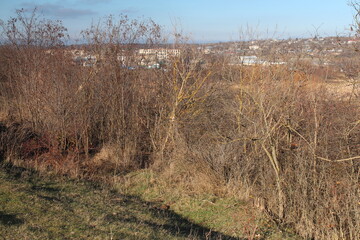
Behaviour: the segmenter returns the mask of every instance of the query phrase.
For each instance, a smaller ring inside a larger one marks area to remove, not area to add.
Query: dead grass
[[[353,88],[351,84],[347,81],[343,79],[332,79],[334,80],[326,81],[328,82],[321,84],[324,86],[332,93],[336,96],[339,97],[349,96],[352,92]]]

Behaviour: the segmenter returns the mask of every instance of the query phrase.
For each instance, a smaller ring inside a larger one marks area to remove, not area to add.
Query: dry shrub
[[[267,211],[279,224],[292,227],[301,235],[307,238],[322,239],[357,239],[359,235],[359,215],[360,211],[359,198],[359,158],[345,160],[349,158],[359,156],[359,125],[358,103],[334,97],[324,86],[313,84],[314,79],[308,76],[302,81],[295,80],[286,68],[281,66],[276,68],[268,67],[237,67],[231,71],[241,71],[239,82],[234,86],[234,79],[230,79],[229,88],[214,92],[198,105],[204,111],[190,118],[185,123],[178,123],[174,140],[178,154],[170,155],[169,159],[176,159],[192,170],[187,170],[189,174],[194,171],[200,177],[196,178],[182,173],[179,182],[193,180],[199,181],[198,185],[210,191],[203,184],[203,172],[208,175],[207,181],[216,182],[221,190],[226,185],[231,192],[246,191],[235,195],[252,197],[257,205]],[[181,165],[178,163],[170,168],[172,172],[181,171]],[[205,171],[199,171],[195,166],[204,166]],[[216,74],[216,78],[222,75]]]
[[[136,155],[136,153],[128,151],[135,149],[132,147],[127,147],[124,152],[115,144],[107,144],[102,146],[101,150],[92,157],[87,161],[83,164],[84,170],[86,175],[91,178],[100,175],[106,176],[110,174],[111,175],[116,176],[114,175],[125,174],[132,170],[138,169],[140,167],[132,160],[132,156]]]
[[[335,162],[328,159],[342,159],[359,155],[359,133],[357,104],[355,100],[351,101],[336,99],[324,89],[318,88],[314,89],[309,76],[305,75],[298,79],[296,73],[284,66],[268,67],[226,67],[215,73],[216,65],[204,67],[183,58],[174,60],[167,71],[138,69],[136,71],[120,68],[117,62],[102,63],[91,67],[84,67],[72,64],[63,50],[56,50],[52,55],[38,49],[17,50],[10,48],[3,48],[6,54],[5,89],[2,95],[10,108],[8,116],[19,125],[6,128],[6,145],[2,150],[5,154],[18,153],[24,159],[24,163],[45,171],[96,178],[105,175],[118,175],[134,169],[151,166],[161,172],[169,187],[175,186],[190,193],[210,192],[225,195],[225,185],[229,188],[227,194],[253,198],[257,205],[264,209],[280,223],[292,227],[304,237],[319,239],[359,239],[359,160]],[[15,67],[20,60],[21,67]]]
[[[264,208],[278,221],[294,227],[303,237],[321,239],[357,239],[359,224],[357,220],[360,209],[358,201],[359,197],[359,162],[357,158],[353,161],[335,162],[326,159],[342,159],[359,155],[358,144],[358,117],[357,104],[336,99],[322,88],[310,90],[301,83],[294,82],[285,74],[276,77],[265,69],[256,76],[252,75],[256,81],[241,81],[230,99],[226,97],[227,102],[223,102],[220,108],[222,112],[214,115],[227,117],[214,120],[212,125],[218,134],[209,148],[203,146],[209,143],[208,139],[198,147],[200,158],[205,159],[221,178],[229,182],[240,182],[253,192],[255,196],[263,199]]]
[[[178,160],[170,163],[167,167],[163,169],[160,173],[159,179],[163,182],[167,189],[172,189],[176,188],[179,194],[193,195],[202,194],[214,194],[219,196],[223,196],[226,192],[226,189],[224,184],[214,171],[205,163],[194,162],[185,160]]]
[[[104,25],[94,25],[84,32],[88,43],[85,50],[99,59],[99,63],[84,67],[74,63],[64,47],[36,45],[33,41],[24,46],[19,40],[1,47],[0,82],[2,89],[0,95],[8,121],[0,127],[1,141],[0,154],[21,159],[23,164],[47,171],[54,171],[64,174],[92,177],[120,175],[134,169],[149,167],[161,171],[169,187],[176,186],[191,193],[208,192],[224,194],[226,185],[230,193],[246,197],[251,197],[281,225],[293,227],[303,237],[315,239],[360,239],[359,168],[359,154],[360,130],[358,104],[358,95],[353,95],[351,99],[338,99],[323,88],[314,86],[313,81],[327,76],[316,72],[316,67],[299,62],[292,66],[229,66],[226,60],[209,59],[202,65],[203,56],[185,44],[181,56],[170,60],[162,70],[140,69],[133,70],[126,68],[136,61],[133,57],[136,44],[150,40],[157,34],[157,25],[133,22],[123,18],[118,24],[108,18]],[[129,38],[123,40],[122,30],[132,33]],[[125,62],[118,58],[118,54],[124,54]]]
[[[151,163],[150,155],[152,151],[152,145],[150,141],[150,129],[155,122],[148,117],[156,114],[156,96],[159,82],[155,74],[150,74],[147,70],[133,71],[123,68],[116,54],[123,52],[127,47],[120,45],[135,43],[151,36],[154,41],[158,33],[158,26],[152,22],[141,22],[123,17],[114,25],[114,20],[106,19],[107,27],[117,31],[109,31],[93,26],[84,33],[89,42],[87,51],[104,60],[96,65],[85,67],[75,64],[68,52],[61,44],[62,34],[51,44],[45,41],[32,41],[33,35],[40,31],[46,36],[46,29],[41,29],[42,22],[36,22],[37,18],[36,11],[29,17],[34,20],[33,25],[27,25],[26,16],[19,10],[16,23],[20,22],[20,26],[16,25],[2,25],[5,30],[12,29],[16,34],[8,37],[9,43],[1,47],[1,86],[3,90],[1,95],[4,105],[11,106],[8,110],[8,119],[20,125],[19,129],[25,129],[24,121],[28,123],[30,131],[38,134],[39,138],[33,138],[26,142],[14,140],[14,146],[20,144],[27,154],[21,152],[21,157],[25,159],[32,158],[40,160],[40,155],[58,154],[60,159],[74,160],[74,164],[79,167],[91,165],[89,159],[105,145],[110,144],[114,145],[126,163],[123,167],[131,166],[146,167]],[[39,145],[43,138],[47,139],[46,147]],[[28,27],[31,31],[22,34],[23,27]],[[105,32],[114,35],[109,35],[103,39],[99,39]],[[41,155],[41,159],[48,159],[53,157]],[[65,30],[61,27],[57,30],[61,33]],[[23,37],[32,40],[25,43]],[[131,34],[126,38],[122,32]],[[129,31],[134,29],[133,36]],[[54,161],[54,166],[59,165]]]

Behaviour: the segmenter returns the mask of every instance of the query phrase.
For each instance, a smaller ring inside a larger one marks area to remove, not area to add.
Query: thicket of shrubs
[[[48,21],[35,21],[37,28],[27,32],[26,36],[15,33],[22,30],[17,24],[24,24],[24,12],[18,12],[18,22],[11,21],[2,24],[9,41],[0,46],[1,152],[6,160],[31,167],[73,176],[92,177],[122,174],[135,169],[151,167],[160,171],[171,166],[176,173],[177,162],[198,170],[200,174],[209,174],[218,187],[232,189],[232,193],[245,192],[251,194],[243,197],[253,198],[255,203],[266,211],[280,224],[294,228],[301,236],[313,239],[360,239],[360,117],[358,96],[341,97],[323,87],[319,87],[310,81],[313,71],[304,71],[300,80],[296,75],[296,70],[285,65],[273,66],[231,66],[223,59],[207,59],[189,45],[177,45],[184,49],[181,56],[171,60],[161,69],[126,69],[117,57],[119,53],[126,54],[131,62],[132,46],[137,43],[157,44],[160,40],[160,29],[152,21],[132,20],[122,17],[118,23],[115,19],[107,19],[105,25],[97,25],[84,32],[88,51],[103,57],[100,63],[86,67],[75,64],[63,43],[66,32],[60,23],[52,23]],[[49,24],[55,28],[46,28],[43,24]]]

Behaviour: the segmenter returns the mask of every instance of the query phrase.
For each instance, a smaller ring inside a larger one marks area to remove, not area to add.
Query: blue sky
[[[90,26],[91,22],[108,15],[126,14],[132,18],[144,17],[151,18],[163,27],[168,32],[172,30],[174,24],[179,28],[195,42],[209,42],[242,40],[245,35],[254,35],[254,37],[275,37],[284,38],[309,37],[317,34],[322,36],[349,35],[349,26],[352,22],[353,11],[346,0],[184,0],[178,1],[170,0],[49,0],[0,0],[0,19],[5,20],[15,15],[15,9],[23,8],[28,9],[37,6],[45,18],[61,19],[73,37],[78,37],[80,31]]]

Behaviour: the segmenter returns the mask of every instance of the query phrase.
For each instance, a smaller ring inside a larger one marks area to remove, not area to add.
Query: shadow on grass
[[[24,220],[19,218],[18,218],[16,214],[7,214],[2,211],[0,211],[0,223],[3,225],[8,226],[15,225],[19,225],[24,224]]]
[[[142,219],[130,214],[123,215],[125,214],[110,214],[106,215],[104,220],[110,222],[120,222],[145,225],[149,227],[154,231],[164,230],[174,236],[188,237],[191,239],[204,239],[235,240],[235,239],[239,240],[241,238],[235,238],[213,230],[192,222],[169,209],[163,209],[156,203],[148,202],[144,201],[137,197],[131,196],[127,196],[121,195],[125,199],[119,204],[125,205],[129,203],[145,207],[148,212],[150,212],[154,219],[166,219],[165,224],[160,224],[155,221],[151,221]]]
[[[72,213],[78,207],[85,208],[90,212],[96,209],[92,214],[96,214],[100,211],[104,215],[102,224],[107,225],[113,225],[117,228],[125,227],[130,228],[138,226],[143,226],[147,229],[151,229],[154,233],[161,232],[166,232],[167,236],[179,237],[187,239],[217,239],[228,240],[238,239],[194,223],[169,209],[158,203],[143,201],[140,197],[124,195],[108,191],[107,197],[102,198],[101,202],[93,202],[96,200],[85,200],[81,194],[72,195],[67,192],[65,184],[61,190],[54,179],[50,181],[45,180],[40,177],[34,172],[25,175],[23,171],[28,171],[27,169],[8,166],[2,169],[5,170],[8,180],[12,182],[24,182],[31,183],[22,189],[22,191],[42,201],[53,203]],[[12,225],[20,225],[26,222],[15,215],[7,214],[0,211],[0,224],[7,226]],[[99,191],[100,185],[86,181],[86,192],[93,194],[103,194]],[[75,184],[72,188],[75,186],[80,188],[81,184],[79,185]],[[143,215],[149,216],[143,219]],[[86,206],[90,206],[88,210]]]

